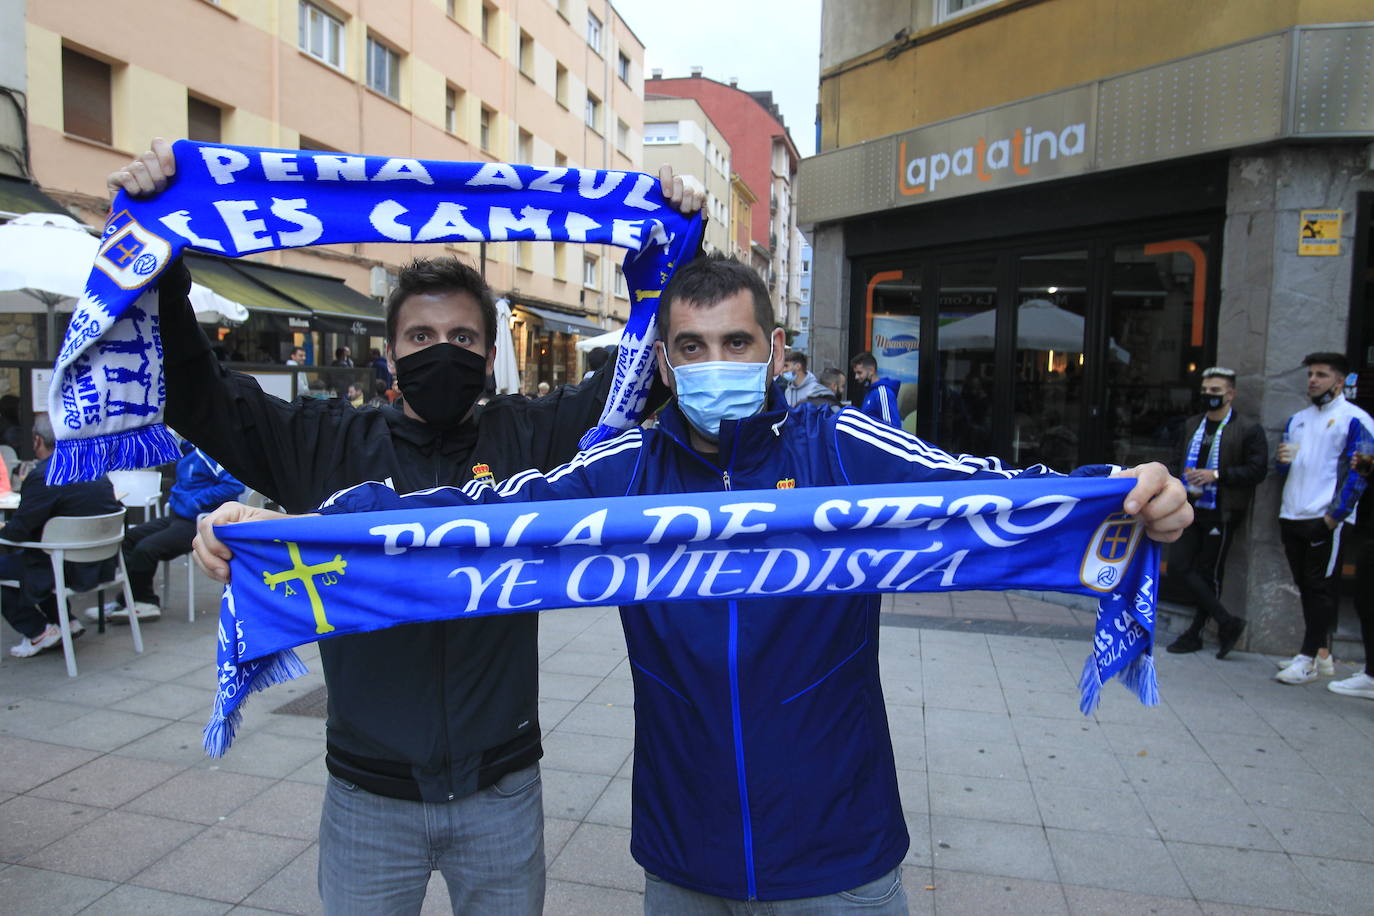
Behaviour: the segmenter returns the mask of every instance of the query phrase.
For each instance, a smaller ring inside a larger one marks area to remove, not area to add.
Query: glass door
[[[1109,434],[1105,460],[1127,466],[1151,460],[1171,464],[1179,428],[1194,409],[1197,373],[1202,369],[1208,278],[1207,236],[1193,236],[1117,245],[1112,248],[1106,313],[1107,343],[1105,374],[1106,429]]]
[[[998,327],[998,260],[992,256],[968,260],[943,262],[938,267],[938,292],[934,302],[934,314],[927,317],[935,333],[931,405],[935,416],[934,443],[952,454],[988,455],[995,452],[993,437],[993,400],[996,383],[996,350]]]
[[[918,415],[917,394],[920,374],[922,271],[919,265],[879,269],[870,273],[865,287],[866,327],[865,337],[877,362],[879,376],[894,379],[899,383],[898,406],[904,430],[915,433]],[[856,407],[862,403],[864,388],[850,373],[848,384],[849,399]]]
[[[1087,334],[1089,257],[1085,249],[1022,256],[1016,261],[1015,332],[1015,381],[1010,459],[1019,468],[1041,463],[1055,470],[1067,471],[1080,463],[1083,441],[1082,429],[1085,392],[1084,381],[1089,349]]]

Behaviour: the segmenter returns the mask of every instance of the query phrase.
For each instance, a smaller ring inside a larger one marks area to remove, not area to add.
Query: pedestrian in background
[[[862,387],[862,400],[860,408],[863,413],[894,427],[901,428],[901,418],[898,408],[898,392],[901,384],[896,380],[886,377],[879,377],[876,358],[871,352],[865,351],[852,358],[850,364],[855,378]]]
[[[1268,448],[1263,429],[1252,418],[1238,415],[1233,408],[1236,372],[1215,366],[1202,372],[1200,399],[1204,412],[1189,418],[1182,430],[1181,474],[1194,510],[1194,522],[1169,550],[1170,571],[1180,577],[1191,596],[1196,609],[1193,623],[1166,648],[1171,654],[1191,653],[1202,649],[1202,632],[1209,618],[1217,623],[1219,647],[1215,657],[1222,659],[1233,649],[1247,624],[1244,618],[1231,614],[1220,600],[1226,559],[1234,532],[1238,529],[1253,498],[1254,489],[1267,474]]]
[[[1277,456],[1277,471],[1285,477],[1279,520],[1282,541],[1292,575],[1300,591],[1305,632],[1299,654],[1283,661],[1276,678],[1286,684],[1300,684],[1335,674],[1329,646],[1336,621],[1338,599],[1337,584],[1343,523],[1356,521],[1355,507],[1364,490],[1365,478],[1349,470],[1362,436],[1374,437],[1374,419],[1344,398],[1343,390],[1348,364],[1344,354],[1332,352],[1311,353],[1302,361],[1307,370],[1307,394],[1311,404],[1288,419]]]
[[[784,394],[785,402],[789,408],[805,403],[810,403],[830,407],[838,406],[838,400],[830,389],[823,385],[817,377],[809,371],[807,355],[799,351],[792,350],[787,352],[785,359],[785,371],[782,377],[785,381]]]

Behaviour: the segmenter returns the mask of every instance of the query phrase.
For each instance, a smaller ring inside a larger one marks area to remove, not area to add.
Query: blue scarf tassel
[[[239,696],[245,698],[251,694],[307,674],[309,670],[292,649],[279,651],[251,664],[254,669],[247,675]],[[242,720],[242,699],[226,716],[223,703],[218,696],[211,717],[204,730],[204,746],[208,755],[215,758],[223,757],[231,743]]]
[[[181,453],[175,438],[163,423],[143,427],[77,439],[58,439],[48,467],[48,482],[98,479],[110,470],[139,469],[157,466],[179,460]]]
[[[1142,704],[1148,706],[1159,705],[1159,694],[1156,669],[1152,654],[1143,651],[1125,667],[1117,676],[1124,686],[1136,694]],[[1079,683],[1080,695],[1080,710],[1085,715],[1091,715],[1099,704],[1103,683],[1099,674],[1096,657],[1091,653],[1085,661]]]

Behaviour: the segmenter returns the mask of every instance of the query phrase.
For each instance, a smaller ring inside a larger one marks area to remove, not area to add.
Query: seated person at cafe
[[[37,414],[34,421],[33,446],[37,462],[21,484],[19,507],[0,531],[0,539],[8,541],[39,541],[46,521],[55,516],[89,516],[104,515],[121,510],[110,481],[105,476],[93,481],[51,486],[46,482],[49,459],[55,449],[55,436],[47,414]],[[26,548],[0,553],[0,580],[18,581],[18,587],[0,588],[0,613],[24,638],[9,651],[15,657],[31,657],[59,643],[61,639],[54,589],[55,585],[50,557],[40,549]],[[111,577],[116,560],[112,558],[98,563],[66,563],[65,575],[68,586],[78,590],[91,587]],[[78,621],[71,620],[73,638],[85,631]]]

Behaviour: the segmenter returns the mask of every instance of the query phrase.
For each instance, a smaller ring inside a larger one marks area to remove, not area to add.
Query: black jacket
[[[165,352],[168,423],[246,484],[294,512],[310,512],[333,493],[362,482],[390,480],[401,493],[441,485],[459,485],[488,472],[497,481],[529,467],[547,470],[573,457],[580,436],[599,419],[612,373],[602,371],[576,388],[568,386],[534,402],[517,395],[496,398],[483,408],[477,421],[443,434],[393,407],[355,408],[340,400],[303,399],[291,404],[265,394],[251,377],[225,369],[214,356],[187,300],[190,276],[179,263],[169,268],[160,285],[160,319]],[[533,613],[404,626],[323,640],[318,644],[328,690],[327,765],[334,774],[382,796],[440,801],[466,796],[541,757],[537,701],[537,622]]]
[[[46,481],[49,460],[45,459],[35,465],[25,478],[20,489],[21,501],[11,518],[0,530],[0,538],[12,541],[40,541],[45,523],[54,516],[97,516],[119,511],[120,506],[108,477],[51,487]],[[50,557],[39,549],[27,549],[23,551],[24,567],[18,601],[31,606],[47,605],[51,603],[55,585]],[[68,586],[83,591],[113,576],[116,559],[112,558],[98,563],[65,563],[64,574]]]
[[[1249,418],[1235,412],[1222,434],[1221,449],[1218,460],[1220,478],[1218,486],[1218,509],[1230,512],[1244,512],[1251,502],[1255,487],[1267,476],[1269,456],[1266,436],[1261,426]],[[1176,470],[1181,475],[1192,439],[1205,414],[1199,414],[1189,418],[1183,425]],[[1199,456],[1199,466],[1206,466],[1206,454]]]

